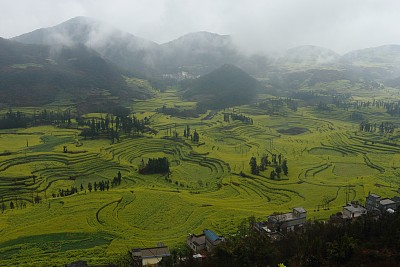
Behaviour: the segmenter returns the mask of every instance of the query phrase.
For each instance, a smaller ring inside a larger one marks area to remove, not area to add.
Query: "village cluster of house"
[[[343,206],[342,211],[332,216],[331,220],[350,220],[369,213],[378,215],[385,212],[392,213],[397,211],[400,206],[400,197],[396,196],[392,198],[383,198],[375,194],[369,194],[366,198],[366,203],[364,207],[356,201],[352,201]],[[302,207],[294,207],[291,212],[280,214],[273,214],[266,217],[266,221],[258,222],[254,223],[253,228],[260,233],[269,235],[276,238],[288,231],[293,231],[304,226],[307,220],[307,211]],[[194,258],[203,258],[206,252],[210,252],[219,244],[224,241],[224,237],[218,235],[211,230],[207,229],[202,232],[204,233],[198,235],[194,234],[189,234],[186,240],[186,244],[194,252]],[[134,258],[142,261],[142,266],[157,266],[157,264],[162,258],[170,255],[168,248],[164,246],[160,247],[133,250],[132,254]]]
[[[392,198],[383,198],[376,194],[369,194],[366,198],[366,202],[365,207],[356,201],[352,201],[343,206],[342,211],[331,216],[331,220],[350,220],[369,213],[377,215],[387,212],[392,213],[396,212],[400,206],[400,197],[396,196]],[[307,213],[305,209],[301,207],[295,207],[292,212],[281,214],[275,214],[268,216],[266,221],[261,222],[257,222],[254,224],[254,228],[261,233],[266,233],[271,236],[277,236],[288,231],[292,231],[305,225],[306,221],[306,215]]]
[[[351,220],[366,214],[370,213],[378,215],[386,212],[393,213],[400,209],[400,197],[396,196],[392,198],[384,198],[375,194],[369,194],[366,198],[366,203],[364,207],[356,201],[352,201],[343,206],[342,211],[336,214],[331,216],[331,220]],[[307,211],[302,207],[294,207],[291,212],[280,214],[274,214],[267,216],[266,221],[253,223],[253,228],[260,233],[267,234],[272,237],[276,238],[289,231],[293,231],[306,225]],[[188,234],[186,241],[187,246],[193,251],[193,258],[201,259],[205,257],[206,252],[210,252],[218,245],[225,240],[223,236],[219,236],[213,230],[205,229],[202,234]],[[132,250],[132,256],[137,266],[158,266],[163,258],[171,256],[169,248],[161,243],[158,246],[149,248],[137,248]],[[75,265],[78,266],[88,266],[86,265]]]
[[[399,209],[400,205],[400,197],[396,196],[392,198],[383,198],[379,195],[370,193],[366,198],[365,206],[363,206],[357,202],[353,201],[348,203],[343,208],[341,213],[331,216],[331,219],[352,219],[370,213],[376,215],[378,215],[386,212],[390,213],[394,213]]]
[[[203,252],[210,252],[219,244],[224,241],[224,237],[217,235],[213,230],[205,229],[202,234],[197,235],[195,234],[189,234],[186,241],[187,246],[194,252],[193,258],[201,259],[205,257]],[[132,256],[134,260],[137,264],[137,266],[156,266],[160,263],[163,258],[171,256],[171,254],[168,247],[161,244],[160,246],[150,248],[134,249],[132,251]]]

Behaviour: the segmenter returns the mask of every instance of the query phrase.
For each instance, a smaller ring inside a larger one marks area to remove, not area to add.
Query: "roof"
[[[375,198],[380,198],[380,196],[376,194],[372,194],[374,193],[368,195]]]
[[[204,234],[198,235],[193,234],[189,234],[188,238],[186,239],[189,240],[194,244],[198,246],[199,246],[205,243],[205,236]]]
[[[382,199],[380,202],[381,205],[389,205],[395,203],[393,200],[389,199],[385,198],[387,199]]]
[[[205,235],[207,239],[208,239],[212,242],[216,241],[217,240],[221,238],[215,233],[211,230],[205,229],[204,232]]]
[[[132,251],[132,255],[135,256],[145,258],[152,258],[165,257],[170,256],[170,252],[167,246],[163,246],[161,247],[145,248],[139,249],[135,249]]]
[[[296,207],[292,209],[295,210],[300,213],[306,213],[306,210],[302,207]]]
[[[360,205],[355,206],[355,205],[348,204],[348,205],[343,207],[343,209],[345,209],[351,212],[351,213],[360,212],[365,212],[366,210],[367,209]]]

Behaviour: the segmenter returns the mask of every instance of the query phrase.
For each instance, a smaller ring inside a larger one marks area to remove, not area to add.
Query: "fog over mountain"
[[[258,0],[254,1],[224,0],[220,1],[150,0],[117,0],[113,1],[99,0],[75,0],[63,1],[41,0],[34,1],[24,0],[3,0],[1,6],[0,37],[9,38],[40,28],[52,26],[77,16],[86,16],[102,21],[121,30],[160,44],[169,42],[191,32],[207,31],[224,35],[230,35],[244,53],[280,51],[304,45],[311,45],[329,48],[341,55],[352,50],[391,44],[400,44],[399,23],[398,11],[400,7],[400,2],[391,0],[374,1],[357,0],[351,1],[343,0],[333,1],[301,0],[268,1]]]
[[[159,44],[120,30],[106,23],[96,19],[80,16],[68,20],[52,27],[38,29],[12,38],[12,40],[28,44],[46,45],[58,47],[62,45],[69,47],[79,45],[83,45],[100,54],[103,58],[117,66],[120,70],[127,71],[133,76],[159,79],[170,78],[177,80],[188,78],[194,78],[211,72],[226,64],[235,65],[254,77],[267,81],[268,85],[280,90],[295,89],[306,85],[313,86],[319,83],[347,80],[353,83],[358,82],[369,82],[373,80],[396,87],[400,80],[400,50],[398,45],[385,45],[372,48],[356,50],[341,55],[329,48],[311,45],[298,46],[278,53],[249,53],[243,50],[233,36],[203,31],[190,33],[184,35],[167,43]]]

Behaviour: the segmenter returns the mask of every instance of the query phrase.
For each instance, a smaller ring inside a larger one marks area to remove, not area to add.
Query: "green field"
[[[155,246],[159,241],[171,247],[184,243],[187,233],[199,233],[207,227],[225,235],[233,234],[242,220],[253,215],[260,220],[274,212],[285,212],[296,206],[306,207],[308,219],[324,220],[341,209],[347,199],[364,201],[370,191],[391,198],[399,187],[400,149],[398,128],[391,136],[359,132],[358,124],[349,120],[350,110],[335,109],[329,112],[317,112],[314,107],[301,107],[296,112],[288,111],[283,115],[268,115],[256,106],[243,106],[224,112],[239,112],[254,119],[252,126],[238,121],[224,122],[223,110],[205,120],[206,115],[188,119],[169,116],[154,112],[164,105],[181,108],[193,108],[194,104],[183,102],[174,91],[166,91],[149,100],[137,101],[131,107],[138,117],[148,117],[152,128],[158,130],[157,134],[146,134],[132,138],[122,137],[119,143],[112,144],[106,139],[84,140],[78,130],[44,126],[25,129],[5,130],[0,132],[0,193],[7,208],[0,216],[0,266],[45,266],[60,265],[80,259],[87,260],[90,264],[105,263],[134,247]],[[262,155],[281,154],[288,160],[289,174],[278,179],[270,179],[271,166],[256,176],[250,174],[249,158],[256,157],[259,163]],[[171,175],[140,175],[137,170],[142,160],[154,157],[167,157],[171,165]],[[87,186],[89,182],[114,179],[119,170],[122,175],[122,184],[103,192],[89,192]],[[362,111],[368,116],[395,122],[396,118],[371,108]],[[195,143],[183,137],[183,131],[187,125],[200,134],[200,143]],[[66,189],[77,186],[79,193],[64,197],[57,196],[59,189]],[[63,146],[67,146],[72,153],[63,153]],[[169,133],[176,130],[179,135],[176,139]],[[17,207],[10,210],[9,203],[14,202]],[[34,203],[35,196],[43,200],[39,203]],[[241,177],[241,171],[248,177]]]

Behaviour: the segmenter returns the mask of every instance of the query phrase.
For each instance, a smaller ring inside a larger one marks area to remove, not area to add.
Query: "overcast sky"
[[[86,16],[98,19],[137,36],[161,43],[169,41],[189,32],[204,31],[233,35],[241,46],[250,50],[270,51],[290,48],[301,45],[316,45],[330,48],[340,53],[356,49],[387,44],[400,44],[400,1],[393,0],[253,0],[0,0],[0,37],[8,38],[32,31],[39,28],[53,26],[76,16]]]

